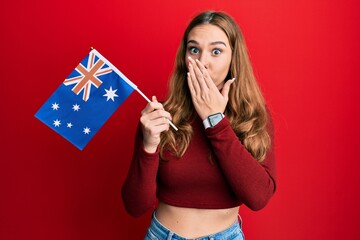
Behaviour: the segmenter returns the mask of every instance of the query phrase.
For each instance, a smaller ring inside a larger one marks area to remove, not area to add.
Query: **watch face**
[[[222,117],[221,113],[219,113],[209,116],[209,121],[212,127],[213,126],[214,126],[221,121],[223,117]]]

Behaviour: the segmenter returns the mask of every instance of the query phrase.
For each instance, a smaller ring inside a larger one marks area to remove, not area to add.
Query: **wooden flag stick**
[[[135,90],[149,103],[151,102],[150,99],[145,96],[141,91],[141,89],[140,91],[137,87]],[[178,130],[178,129],[168,118],[168,121],[171,127],[173,127],[177,132]]]
[[[141,96],[149,103],[151,102],[150,99],[145,96],[138,88],[138,87],[129,80],[126,82],[129,83],[131,87],[132,87],[139,93],[140,93]],[[178,130],[178,129],[168,118],[168,121],[171,127],[173,127],[177,132]],[[111,63],[106,60],[107,64],[111,65],[111,68],[113,68],[117,70],[118,71],[116,67],[111,64]],[[94,47],[90,47],[90,51],[94,50]],[[99,56],[101,54],[99,53],[95,50],[96,51]],[[123,77],[127,79],[124,75],[122,74],[120,75],[123,75]],[[118,74],[120,74],[120,71],[119,72]]]

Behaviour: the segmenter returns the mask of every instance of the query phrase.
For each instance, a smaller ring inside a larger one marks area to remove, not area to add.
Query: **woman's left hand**
[[[214,83],[208,72],[202,63],[198,59],[194,60],[189,57],[189,65],[188,67],[189,71],[187,75],[188,84],[192,99],[193,104],[200,118],[203,120],[209,116],[209,115],[214,114],[219,112],[224,113],[228,100],[228,96],[231,84],[233,83],[235,79],[233,79],[226,81],[222,88],[221,93]]]

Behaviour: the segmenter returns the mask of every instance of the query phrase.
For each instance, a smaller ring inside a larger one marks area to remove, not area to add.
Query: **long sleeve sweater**
[[[235,207],[244,204],[252,210],[259,210],[265,206],[275,191],[276,186],[275,179],[275,162],[273,138],[273,127],[271,122],[268,127],[270,136],[272,140],[272,147],[267,153],[265,160],[259,163],[246,149],[231,128],[229,121],[225,118],[214,127],[205,130],[200,119],[196,118],[192,124],[194,133],[190,143],[184,155],[180,158],[176,158],[168,152],[164,153],[167,161],[161,161],[159,157],[159,151],[152,153],[148,153],[144,150],[141,127],[138,126],[135,142],[133,157],[127,177],[123,185],[122,192],[123,201],[128,213],[134,216],[139,216],[155,206],[158,200],[173,206],[208,209],[217,209]]]

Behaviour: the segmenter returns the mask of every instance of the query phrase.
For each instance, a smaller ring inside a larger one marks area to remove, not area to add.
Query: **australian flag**
[[[85,57],[43,105],[34,116],[65,138],[78,148],[82,150],[114,112],[137,87],[133,83],[98,52],[93,48],[89,54]]]

